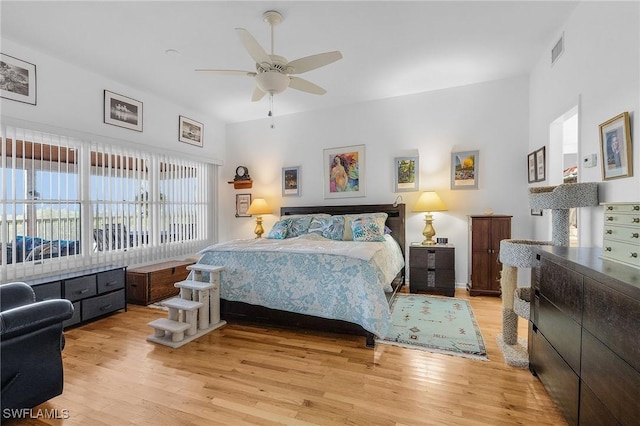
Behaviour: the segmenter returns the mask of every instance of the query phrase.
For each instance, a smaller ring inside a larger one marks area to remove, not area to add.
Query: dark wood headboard
[[[325,206],[284,207],[281,207],[281,216],[303,214],[324,213],[332,215],[358,214],[383,212],[388,214],[386,226],[390,228],[392,237],[398,242],[404,255],[405,247],[405,204],[398,204],[394,206],[393,204],[372,204],[370,205],[347,205]]]

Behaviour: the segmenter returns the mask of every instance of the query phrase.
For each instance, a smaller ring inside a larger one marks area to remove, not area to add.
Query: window
[[[208,238],[208,217],[213,205],[208,196],[212,165],[159,153],[149,152],[19,129],[2,127],[0,187],[2,191],[2,202],[0,207],[1,263],[0,281],[79,267],[111,263],[133,264],[197,252]]]

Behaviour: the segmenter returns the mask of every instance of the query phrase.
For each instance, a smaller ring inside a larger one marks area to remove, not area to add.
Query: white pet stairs
[[[186,267],[193,271],[193,280],[187,280],[175,283],[176,287],[180,288],[180,296],[160,303],[168,309],[168,318],[160,318],[148,323],[154,330],[154,334],[147,337],[148,341],[176,348],[180,347],[227,323],[220,319],[220,276],[224,268],[219,266],[197,264]],[[209,273],[208,281],[203,280],[203,272]]]
[[[518,317],[529,319],[530,309],[531,291],[530,287],[517,287],[517,268],[532,268],[538,265],[533,250],[538,245],[569,246],[570,232],[569,209],[579,207],[598,206],[597,183],[577,183],[546,187],[531,187],[529,194],[529,204],[532,209],[552,209],[552,241],[512,240],[501,240],[500,245],[500,261],[503,265],[501,275],[503,333],[497,336],[497,342],[503,353],[507,364],[521,368],[527,368],[529,363],[526,339],[518,339]]]

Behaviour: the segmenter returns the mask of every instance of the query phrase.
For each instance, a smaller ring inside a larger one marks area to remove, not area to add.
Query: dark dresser
[[[412,245],[410,246],[409,267],[410,271],[409,282],[411,294],[420,292],[450,296],[454,296],[455,290],[455,249],[453,245]]]
[[[570,424],[591,425],[636,425],[640,416],[640,287],[640,269],[601,259],[602,250],[598,248],[572,248],[547,246],[536,249],[540,264],[532,270],[532,285],[534,296],[531,301],[528,344],[531,372],[537,375]]]

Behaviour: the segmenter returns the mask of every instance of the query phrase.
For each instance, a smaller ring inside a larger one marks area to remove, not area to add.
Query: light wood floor
[[[563,425],[565,421],[537,378],[528,371],[507,366],[496,343],[496,335],[501,333],[501,300],[494,297],[468,297],[466,291],[458,289],[455,296],[469,298],[487,345],[489,362],[480,361],[379,344],[375,350],[364,348],[364,337],[298,332],[230,324],[178,349],[148,343],[145,339],[151,332],[146,322],[165,316],[165,311],[132,305],[129,310],[66,332],[67,345],[64,351],[65,393],[36,408],[68,412],[66,420],[31,420],[11,421],[6,424],[119,425],[134,424],[145,425],[340,424],[363,425],[510,425],[514,424]],[[526,336],[526,323],[520,319],[519,336]]]

